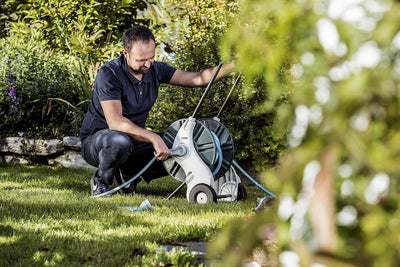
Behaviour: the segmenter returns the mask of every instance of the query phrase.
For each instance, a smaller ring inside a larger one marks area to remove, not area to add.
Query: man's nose
[[[145,67],[148,68],[151,66],[151,60],[147,60],[144,64]]]

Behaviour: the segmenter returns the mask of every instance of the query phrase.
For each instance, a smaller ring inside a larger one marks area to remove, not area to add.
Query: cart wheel
[[[238,192],[237,199],[235,200],[240,201],[245,201],[247,198],[247,192],[243,184],[241,183],[239,183],[238,186]]]
[[[199,184],[195,186],[194,186],[189,195],[189,201],[192,203],[206,204],[207,203],[217,202],[217,196],[215,190],[211,187],[205,184]]]

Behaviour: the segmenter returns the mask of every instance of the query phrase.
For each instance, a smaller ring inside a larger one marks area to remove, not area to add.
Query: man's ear
[[[127,52],[124,48],[123,51],[123,53],[126,59],[127,53]]]

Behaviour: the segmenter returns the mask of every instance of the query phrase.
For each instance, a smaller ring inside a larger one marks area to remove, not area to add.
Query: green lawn
[[[187,203],[184,188],[172,200],[165,199],[180,183],[169,176],[149,183],[139,182],[136,195],[130,196],[114,194],[112,198],[91,199],[89,181],[94,171],[88,170],[77,170],[60,167],[0,165],[0,266],[77,266],[84,265],[93,266],[97,265],[108,266],[163,266],[170,263],[176,266],[188,266],[195,265],[196,261],[189,253],[181,251],[166,252],[160,249],[160,245],[176,242],[201,241],[209,241],[228,221],[252,215],[257,195],[264,195],[256,188],[247,186],[248,198],[247,202],[222,203],[202,205]],[[117,208],[117,206],[138,206],[144,199],[148,199],[155,209],[151,211],[133,212]]]

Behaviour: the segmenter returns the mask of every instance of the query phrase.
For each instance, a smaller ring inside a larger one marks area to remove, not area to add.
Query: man
[[[126,31],[122,37],[123,45],[123,55],[103,65],[97,75],[94,86],[89,107],[81,128],[82,154],[85,160],[90,164],[98,168],[91,180],[91,187],[92,195],[101,194],[109,190],[114,178],[116,183],[120,184],[132,177],[140,170],[156,155],[157,160],[147,171],[143,173],[142,178],[147,182],[153,179],[168,175],[161,162],[169,157],[170,152],[163,140],[161,133],[155,133],[145,129],[145,123],[149,112],[157,98],[159,85],[163,83],[191,87],[204,86],[208,84],[214,72],[217,67],[206,69],[200,72],[189,72],[177,69],[166,63],[155,61],[155,39],[151,31],[143,26],[135,26]],[[232,67],[232,63],[224,64],[216,78],[216,81],[227,75]],[[123,193],[131,194],[135,191],[136,183],[132,183],[123,189]]]

